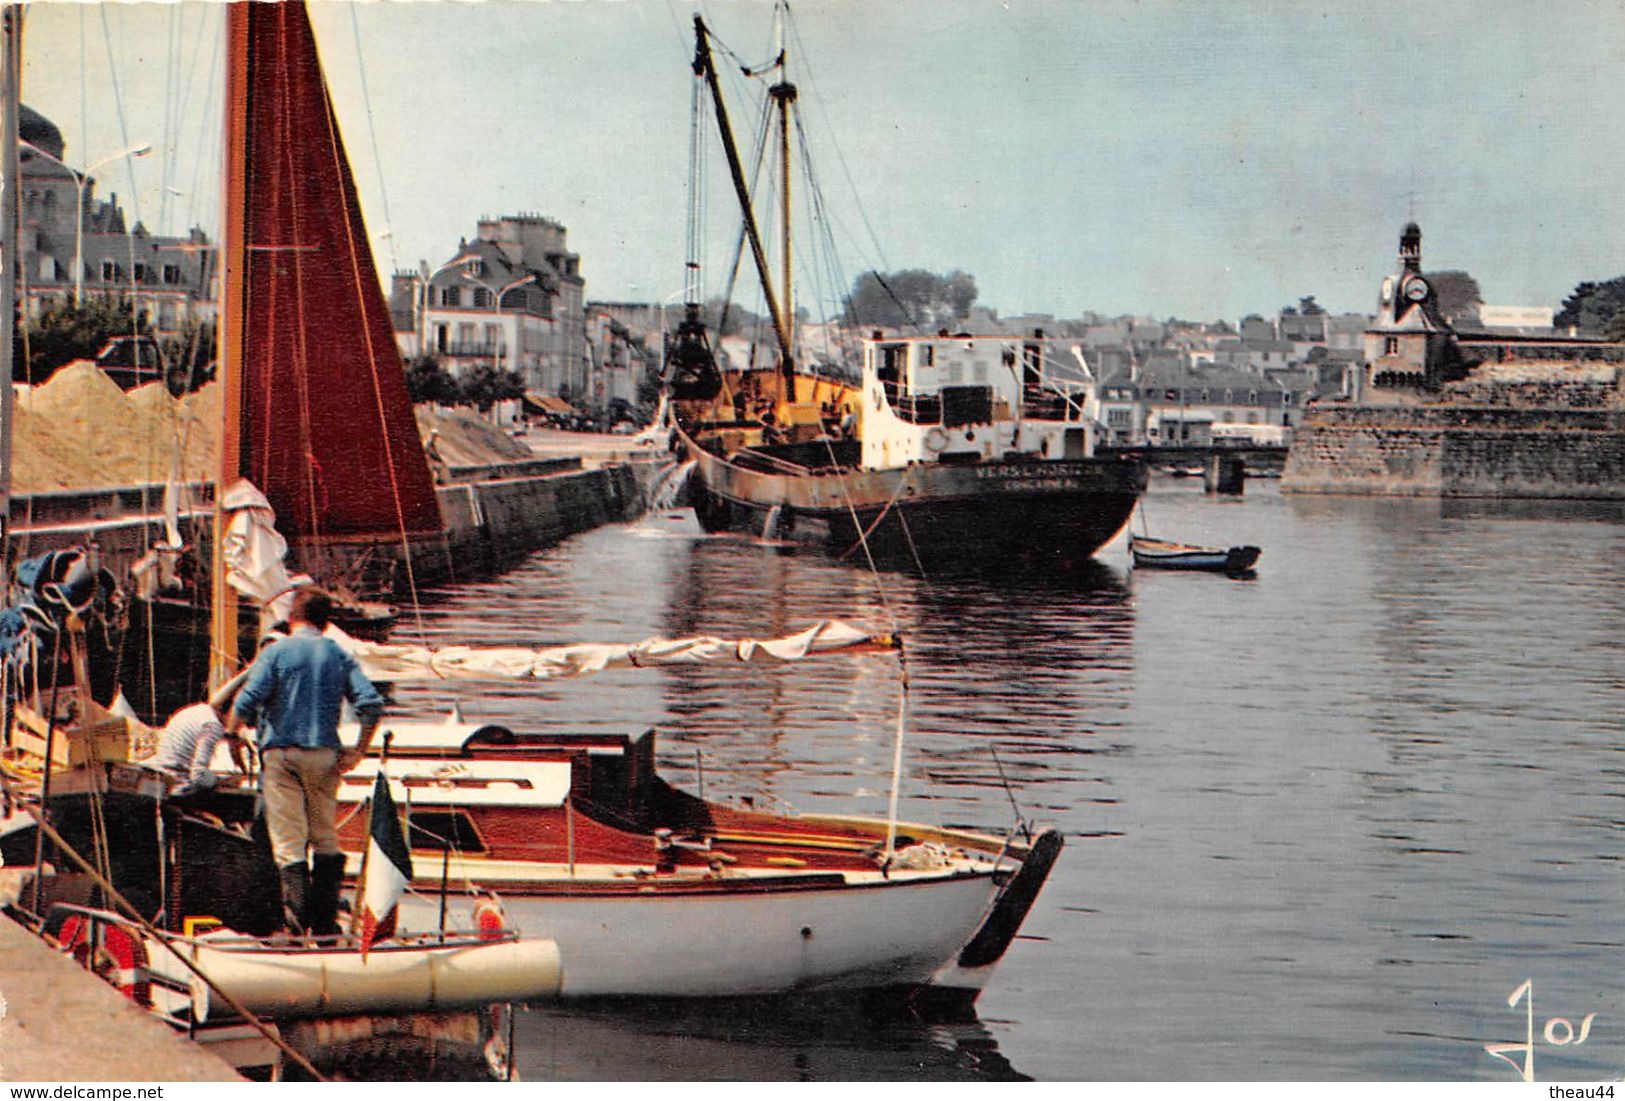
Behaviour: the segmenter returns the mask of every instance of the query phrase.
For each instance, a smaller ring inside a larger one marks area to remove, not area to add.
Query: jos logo
[[[1507,1063],[1518,1071],[1525,1082],[1534,1082],[1534,1068],[1535,1032],[1533,1006],[1533,981],[1527,979],[1507,999],[1508,1006],[1515,1008],[1520,1000],[1524,1000],[1526,1007],[1526,1036],[1523,1042],[1485,1044],[1484,1049],[1488,1054]],[[1555,1017],[1546,1021],[1541,1035],[1546,1044],[1555,1047],[1578,1046],[1586,1041],[1596,1013],[1591,1013],[1582,1018],[1577,1028],[1568,1018]],[[1521,1062],[1513,1053],[1522,1053]]]

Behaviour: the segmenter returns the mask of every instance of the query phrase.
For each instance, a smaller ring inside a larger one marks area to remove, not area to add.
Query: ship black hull
[[[1034,460],[917,465],[897,470],[791,474],[751,469],[697,449],[688,493],[701,525],[709,532],[734,531],[758,537],[812,544],[840,558],[899,566],[940,566],[1008,561],[1064,565],[1084,562],[1124,529],[1144,488],[1147,474],[1141,463],[1114,459]]]

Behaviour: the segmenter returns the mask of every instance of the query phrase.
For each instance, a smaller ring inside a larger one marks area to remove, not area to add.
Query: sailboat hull
[[[878,561],[935,564],[997,560],[1080,560],[1090,557],[1126,527],[1147,477],[1143,465],[1114,459],[1020,460],[978,463],[931,463],[886,470],[807,475],[754,470],[696,447],[689,494],[701,524],[707,531],[734,531],[765,538],[814,543],[839,556],[862,559],[865,544]]]
[[[625,996],[688,998],[758,996],[924,986],[960,953],[984,922],[1000,894],[999,877],[988,871],[899,881],[875,878],[867,882],[796,883],[792,878],[753,886],[676,888],[627,881],[620,889],[583,881],[575,894],[568,881],[539,885],[489,883],[502,899],[510,922],[524,938],[544,935],[556,942],[566,966],[560,996],[570,998]],[[403,919],[419,928],[436,920],[433,895],[403,905]]]

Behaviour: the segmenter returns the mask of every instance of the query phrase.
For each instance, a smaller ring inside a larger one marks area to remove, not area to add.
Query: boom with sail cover
[[[634,643],[578,643],[544,648],[452,646],[439,648],[377,643],[356,639],[331,626],[326,631],[356,658],[369,678],[382,681],[527,679],[542,680],[580,677],[608,670],[676,665],[713,664],[775,665],[838,653],[878,652],[897,649],[896,636],[871,634],[841,621],[821,621],[793,635],[765,640],[749,638],[730,640],[715,637],[653,638]]]

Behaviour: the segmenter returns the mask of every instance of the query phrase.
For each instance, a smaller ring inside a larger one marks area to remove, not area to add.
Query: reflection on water
[[[462,702],[466,711],[523,726],[659,730],[663,772],[708,794],[817,810],[884,815],[899,694],[908,683],[904,816],[1005,832],[1019,814],[1062,827],[1069,845],[966,1034],[837,1014],[734,1016],[712,1010],[534,1009],[521,1027],[521,1067],[527,1078],[995,1078],[1014,1069],[1040,1079],[1511,1079],[1483,1045],[1522,1038],[1523,1014],[1505,1001],[1524,979],[1535,980],[1539,1077],[1610,1075],[1625,1057],[1625,1008],[1618,973],[1625,666],[1625,532],[1617,508],[1290,497],[1254,483],[1240,500],[1207,497],[1196,484],[1155,482],[1145,504],[1155,535],[1209,544],[1255,543],[1265,548],[1256,579],[1128,571],[1121,541],[1087,569],[1050,576],[1026,563],[971,576],[879,575],[808,552],[732,537],[705,538],[685,512],[591,533],[534,558],[505,578],[431,595],[420,624],[430,637],[527,645],[682,634],[777,636],[830,616],[905,635],[905,655],[862,655],[749,674],[717,667],[618,672],[579,682],[494,687]],[[1547,1017],[1578,1021],[1597,1013],[1584,1043],[1548,1044],[1539,1033]],[[441,690],[401,688],[402,708],[432,715],[455,702]]]
[[[866,1014],[851,1002],[741,1000],[717,1003],[616,1001],[582,1005],[529,1007],[516,1038],[525,1078],[559,1080],[698,1081],[1026,1081],[999,1052],[996,1042],[981,1023],[929,1024]]]

